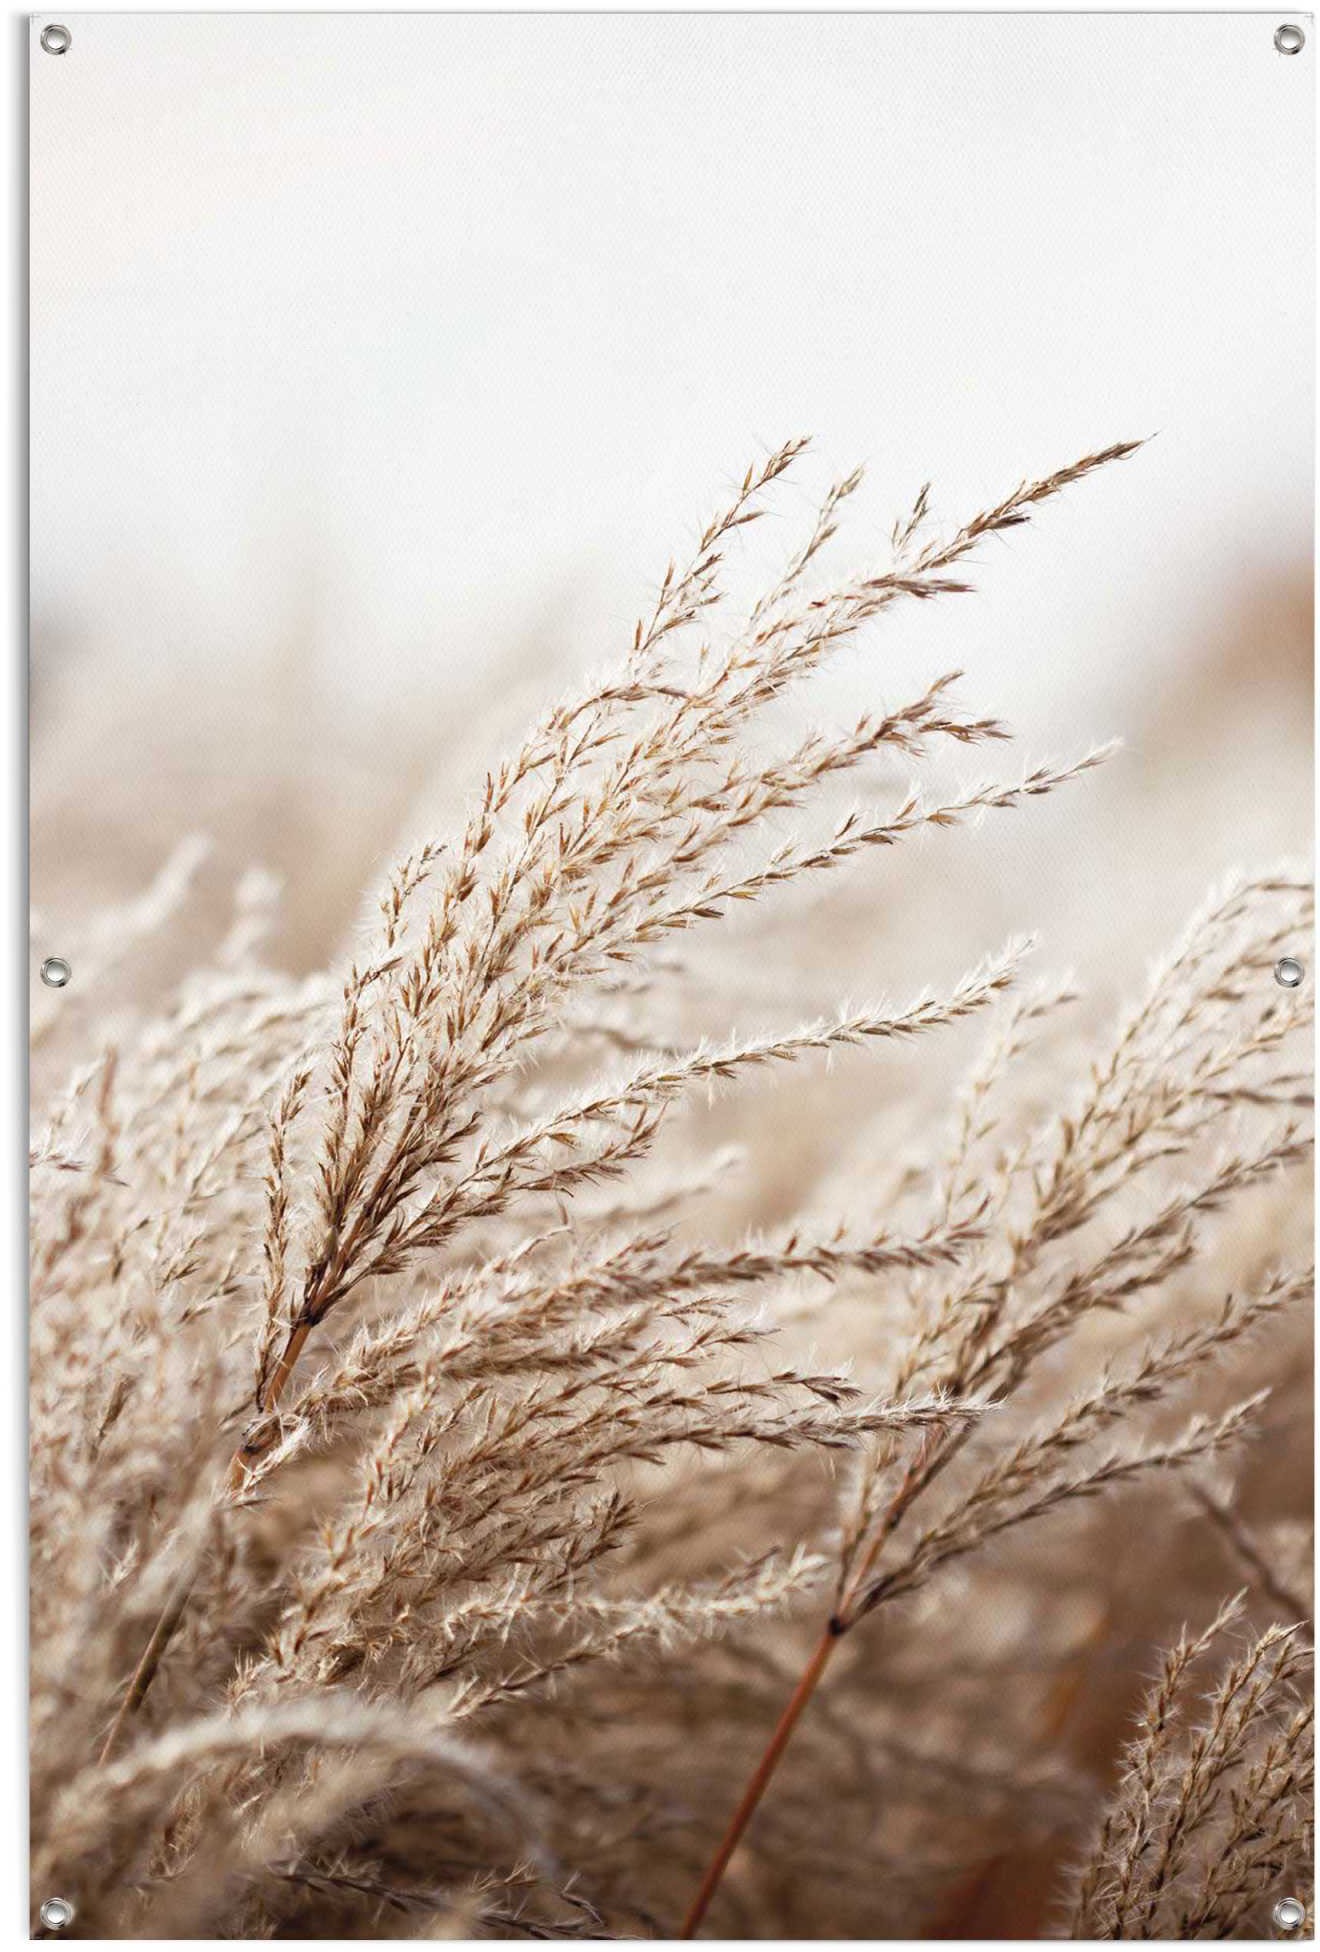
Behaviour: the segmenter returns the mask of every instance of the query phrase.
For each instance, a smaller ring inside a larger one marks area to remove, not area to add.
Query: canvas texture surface
[[[1314,30],[1309,16],[1250,14],[214,14],[36,16],[30,48],[31,1920],[39,1938],[1309,1939],[1312,1935],[1311,1579]]]

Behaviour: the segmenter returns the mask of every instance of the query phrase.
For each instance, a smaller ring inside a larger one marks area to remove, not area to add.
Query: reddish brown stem
[[[190,1568],[186,1568],[175,1580],[109,1730],[99,1756],[100,1764],[106,1764],[112,1756],[127,1722],[136,1712],[151,1685],[162,1658],[181,1621],[195,1582],[195,1572]]]
[[[792,1693],[764,1753],[750,1779],[685,1918],[679,1937],[685,1940],[695,1937],[732,1857],[773,1776],[798,1721],[816,1688],[845,1628],[833,1617],[825,1628]]]
[[[195,1570],[185,1567],[173,1584],[110,1727],[98,1758],[102,1766],[110,1760],[128,1723],[149,1691],[164,1655],[183,1618],[196,1580]],[[262,1408],[268,1412],[278,1404],[313,1325],[305,1322],[292,1329],[264,1397]],[[239,1446],[226,1473],[226,1489],[230,1492],[241,1490],[246,1475],[249,1452],[246,1446]]]
[[[278,1405],[313,1326],[311,1322],[303,1322],[291,1330],[285,1346],[262,1401],[262,1411],[268,1413]],[[226,1488],[233,1493],[241,1489],[247,1474],[248,1460],[252,1453],[247,1446],[241,1446],[232,1460],[226,1477]]]
[[[866,1609],[859,1602],[885,1543],[912,1500],[922,1489],[939,1443],[949,1447],[943,1430],[927,1431],[882,1519],[866,1534],[836,1597],[836,1607],[804,1670],[747,1787],[688,1912],[680,1937],[687,1939],[695,1936],[732,1856],[771,1779],[799,1719],[819,1683],[835,1646]]]

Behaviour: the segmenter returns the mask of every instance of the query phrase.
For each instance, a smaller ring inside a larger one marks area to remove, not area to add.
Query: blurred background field
[[[288,882],[284,955],[301,967],[341,939],[361,876],[438,793],[456,805],[499,737],[574,674],[615,657],[641,598],[744,462],[793,433],[812,433],[818,455],[777,518],[791,534],[813,491],[860,462],[870,469],[854,553],[932,480],[934,509],[946,519],[1107,440],[1157,434],[1138,462],[1053,514],[1047,538],[992,550],[975,597],[910,613],[832,677],[838,708],[855,711],[936,670],[966,668],[968,696],[1012,719],[1033,751],[1116,733],[1127,749],[1084,805],[1037,822],[1025,888],[1059,880],[1058,954],[1086,953],[1088,928],[1127,939],[1236,858],[1307,845],[1311,695],[1311,56],[1280,58],[1264,16],[388,17],[122,15],[78,21],[69,58],[32,60],[33,898],[56,932],[68,905],[130,891],[185,830],[205,828],[226,872],[260,858]],[[967,910],[955,890],[923,936]],[[1151,846],[1174,884],[1151,888]]]
[[[1014,931],[1036,934],[1039,970],[1075,974],[1078,1035],[1098,1036],[1212,881],[1310,852],[1313,790],[1311,61],[1279,58],[1270,16],[73,16],[71,57],[33,65],[32,958],[79,953],[97,912],[134,899],[198,835],[189,889],[151,961],[61,1000],[66,1028],[154,1002],[227,935],[236,891],[279,905],[265,955],[296,975],[344,954],[384,863],[417,837],[453,831],[487,767],[545,703],[621,655],[664,570],[749,462],[798,431],[814,435],[812,455],[748,544],[759,565],[792,545],[831,478],[866,463],[844,559],[886,563],[889,529],[928,479],[942,525],[1105,442],[1153,434],[1148,446],[985,552],[973,594],[893,612],[791,714],[834,723],[960,668],[959,698],[1019,735],[1007,771],[1122,740],[1101,771],[1025,812],[863,863],[676,956],[673,1037],[761,1030],[859,998],[943,987]],[[1154,1645],[1240,1582],[1181,1492],[1096,1509],[1041,1579],[1034,1537],[939,1592],[939,1736],[989,1726],[1007,1673],[1028,1759],[1038,1743],[1103,1779]],[[868,1206],[925,1156],[980,1033],[974,1026],[906,1058],[849,1061],[701,1113],[682,1143],[735,1148],[739,1162],[697,1212],[727,1235],[839,1205]],[[948,1937],[1037,1933],[1071,1835],[1050,1787],[1012,1806],[959,1788],[965,1871],[921,1929]],[[1307,1324],[1268,1355],[1274,1436],[1243,1464],[1239,1507],[1300,1564],[1311,1469]],[[809,1857],[792,1793],[768,1808],[746,1926],[864,1936],[869,1887],[820,1912],[832,1868]],[[1309,1237],[1296,1182],[1247,1201],[1221,1256],[1230,1271]],[[931,1686],[922,1612],[882,1644],[856,1647],[855,1689]],[[1079,1072],[1047,1051],[1030,1075],[1035,1104],[1060,1103]],[[842,1314],[829,1355],[867,1354],[867,1325]],[[866,778],[867,802],[903,792],[907,774],[890,761]],[[798,1891],[773,1883],[780,1821]],[[953,755],[937,778],[976,780],[976,755]],[[874,1180],[857,1172],[874,1124]]]

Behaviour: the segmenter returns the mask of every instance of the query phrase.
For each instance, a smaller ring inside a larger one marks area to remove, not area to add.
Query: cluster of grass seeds
[[[994,1416],[925,1434],[915,1446],[865,1445],[843,1520],[832,1606],[815,1648],[694,1900],[685,1929],[692,1934],[839,1642],[862,1621],[1009,1531],[1156,1471],[1192,1466],[1237,1444],[1264,1404],[1252,1392],[1211,1416],[1200,1409],[1151,1437],[1148,1412],[1185,1398],[1205,1366],[1231,1360],[1242,1341],[1313,1294],[1313,1269],[1271,1269],[1247,1292],[1228,1292],[1192,1323],[1158,1324],[1131,1338],[1117,1359],[1089,1358],[1084,1339],[1098,1318],[1158,1311],[1174,1279],[1209,1252],[1204,1225],[1238,1195],[1308,1158],[1309,1140],[1300,1123],[1310,1092],[1296,1065],[1310,1004],[1270,980],[1284,942],[1306,938],[1314,919],[1308,881],[1282,870],[1217,891],[1152,975],[1146,995],[1121,1021],[1075,1106],[1002,1137],[993,1099],[1004,1070],[1027,1036],[1066,1001],[1058,990],[1029,992],[1012,1006],[966,1089],[938,1207],[949,1224],[974,1214],[984,1234],[951,1273],[924,1277],[891,1373],[896,1392],[929,1389],[956,1400],[992,1402]],[[1052,1391],[1019,1429],[1005,1415],[1048,1359],[1066,1358],[1067,1391]]]
[[[1304,1914],[1290,1922],[1287,1910],[1275,1922],[1299,1937],[1309,1925],[1311,1874],[1309,1842],[1314,1781],[1314,1702],[1304,1691],[1310,1655],[1300,1624],[1274,1625],[1250,1640],[1198,1697],[1193,1683],[1197,1666],[1241,1611],[1239,1594],[1200,1635],[1183,1634],[1165,1656],[1159,1677],[1143,1705],[1118,1786],[1078,1883],[1070,1919],[1071,1937],[1199,1940],[1235,1936],[1254,1926],[1251,1936],[1265,1936],[1277,1907],[1292,1895]]]
[[[720,1904],[730,1925],[776,1935],[775,1862],[820,1885],[866,1855],[902,1910],[924,1873],[902,1826],[938,1789],[994,1825],[1086,1790],[1033,1758],[979,1760],[948,1728],[938,1691],[923,1728],[884,1721],[840,1650],[860,1624],[997,1557],[1029,1521],[1058,1529],[1097,1499],[1228,1454],[1263,1413],[1262,1390],[1203,1401],[1204,1380],[1309,1293],[1307,1273],[1272,1261],[1230,1291],[1216,1277],[1215,1228],[1304,1157],[1306,992],[1273,984],[1272,963],[1310,925],[1306,882],[1286,868],[1221,890],[1057,1110],[1014,1090],[1031,1046],[1074,1001],[1066,986],[1021,986],[1027,943],[1010,942],[943,987],[723,1041],[675,1044],[662,1025],[677,944],[775,891],[1070,786],[1103,751],[941,791],[919,777],[940,752],[1003,745],[1006,727],[961,705],[952,673],[846,726],[774,741],[781,702],[895,605],[964,592],[977,546],[1134,448],[1122,443],[1033,482],[940,539],[923,491],[882,565],[829,579],[823,564],[859,475],[834,486],[805,542],[740,615],[726,592],[725,557],[803,450],[793,441],[747,475],[683,568],[672,565],[619,666],[549,711],[486,781],[455,838],[422,840],[386,878],[370,931],[347,966],[295,981],[266,962],[274,892],[253,874],[212,953],[158,1006],[96,1011],[94,971],[176,930],[201,853],[181,848],[146,896],[74,947],[79,983],[41,1002],[32,1180],[32,1895],[66,1895],[86,1936],[666,1936]],[[689,1221],[724,1164],[684,1148],[679,1114],[696,1097],[861,1047],[876,1056],[987,1018],[992,1038],[955,1108],[948,1158],[862,1225],[810,1218],[732,1242]],[[1301,1659],[1294,1620],[1262,1648],[1203,1758],[1164,1741],[1134,1763],[1150,1807],[1134,1818],[1126,1775],[1078,1899],[1081,1924],[1113,1937],[1184,1907],[1197,1935],[1254,1919],[1264,1862],[1295,1846],[1300,1723],[1284,1754],[1272,1731]],[[826,822],[829,791],[881,757],[915,771],[918,784]],[[1232,1504],[1196,1476],[1207,1522],[1257,1583],[1263,1553]],[[782,1836],[766,1788],[797,1725],[808,1793]],[[738,1800],[735,1777],[777,1695],[789,1702]],[[870,1337],[842,1333],[860,1306]]]

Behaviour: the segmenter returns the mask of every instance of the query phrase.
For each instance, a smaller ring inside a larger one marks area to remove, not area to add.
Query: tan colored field
[[[861,480],[838,483],[796,540],[758,520],[812,464],[796,442],[761,462],[658,587],[616,660],[584,679],[553,629],[458,686],[346,711],[301,651],[247,648],[209,685],[38,638],[33,700],[34,959],[67,957],[67,987],[33,986],[32,1375],[33,1900],[68,1898],[76,1937],[1249,1937],[1310,1935],[1311,992],[1309,576],[1281,588],[1222,584],[1213,639],[1109,689],[1108,721],[1057,724],[1059,751],[1017,750],[970,664],[896,690],[883,647],[920,605],[964,602],[991,548],[1023,575],[1059,545],[1049,505],[1143,466],[1126,444],[1089,457],[946,529],[920,499],[882,548],[848,530]]]

